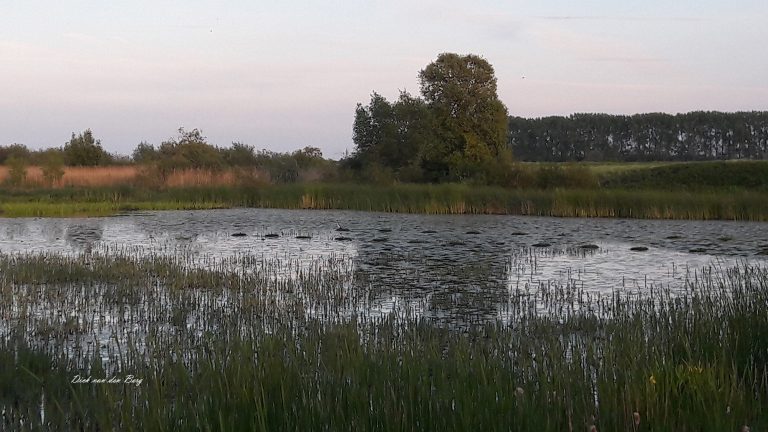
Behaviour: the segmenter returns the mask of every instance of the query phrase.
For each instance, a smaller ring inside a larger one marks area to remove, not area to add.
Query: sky
[[[366,0],[283,1],[117,0],[111,2],[78,0],[0,0],[0,146],[18,142],[34,149],[61,146],[74,134],[90,128],[108,152],[129,155],[140,141],[157,145],[175,135],[178,128],[199,128],[212,144],[225,147],[236,141],[281,153],[309,146],[319,147],[326,157],[337,159],[353,149],[352,125],[356,103],[368,104],[373,90],[392,100],[403,90],[419,94],[418,72],[444,52],[481,55],[495,67],[499,96],[513,116],[534,117],[590,112],[621,114],[704,110],[735,111],[768,110],[768,4],[763,0],[540,1]]]

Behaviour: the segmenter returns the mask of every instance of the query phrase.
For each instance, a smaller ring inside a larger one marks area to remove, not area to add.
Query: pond
[[[672,294],[685,292],[696,278],[716,281],[721,269],[750,264],[765,265],[768,252],[768,223],[593,219],[475,215],[449,216],[329,211],[230,209],[134,213],[103,218],[42,219],[38,218],[0,219],[0,262],[11,273],[15,272],[14,256],[42,258],[17,271],[32,282],[4,285],[6,301],[0,308],[0,340],[19,330],[30,344],[49,350],[63,349],[86,369],[90,353],[97,353],[110,368],[121,346],[131,346],[145,353],[151,341],[196,346],[212,334],[238,334],[257,327],[268,333],[275,322],[300,324],[316,319],[323,323],[423,319],[434,325],[460,329],[501,322],[513,325],[523,316],[549,316],[559,321],[582,310],[610,311],[597,303],[611,295],[638,296],[659,288]],[[92,274],[84,279],[55,276],[62,283],[39,283],[44,276],[80,265],[80,273],[97,268],[110,272],[122,271],[109,263],[114,257],[149,258],[141,273],[120,281]],[[240,276],[234,279],[212,279],[202,275],[205,287],[187,286],[180,290],[162,284],[153,273],[168,271],[164,259],[184,271],[203,269]],[[227,290],[222,285],[239,280]]]
[[[385,313],[401,302],[416,304],[421,313],[436,318],[456,319],[455,315],[491,318],[504,314],[498,305],[514,291],[531,291],[545,286],[570,288],[592,293],[610,293],[615,290],[640,291],[655,287],[680,290],[691,273],[709,267],[727,267],[746,262],[764,262],[768,255],[768,223],[737,222],[562,218],[480,215],[448,216],[331,211],[250,209],[132,213],[104,218],[42,219],[38,218],[0,219],[0,253],[49,253],[76,254],[96,252],[125,251],[133,255],[164,255],[183,258],[196,267],[227,265],[238,271],[246,257],[285,262],[283,278],[328,259],[347,260],[349,271],[365,275],[366,288],[375,298],[374,309]]]

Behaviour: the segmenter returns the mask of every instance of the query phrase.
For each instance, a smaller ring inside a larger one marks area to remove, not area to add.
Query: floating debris
[[[630,248],[630,251],[641,252],[648,251],[649,249],[648,247],[642,246],[636,246]]]
[[[549,243],[542,242],[540,243],[536,243],[531,246],[533,247],[549,247],[552,245]]]
[[[279,238],[280,236],[279,234],[275,233],[269,233],[264,235],[265,238]]]
[[[244,237],[248,235],[246,233],[238,232],[237,232],[230,235],[233,237]]]

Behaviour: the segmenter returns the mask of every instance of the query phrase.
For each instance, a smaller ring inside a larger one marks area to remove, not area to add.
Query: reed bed
[[[223,186],[233,187],[238,185],[238,175],[232,170],[227,170],[215,171],[203,169],[185,169],[183,170],[175,170],[170,173],[165,180],[164,186],[170,188],[177,188]]]
[[[98,188],[122,186],[137,186],[150,182],[155,187],[176,188],[209,186],[207,187],[226,186],[237,186],[239,182],[238,171],[234,169],[216,170],[195,168],[170,170],[165,176],[159,177],[146,167],[135,165],[121,165],[117,166],[79,167],[71,166],[63,167],[63,177],[52,185],[45,180],[42,168],[37,166],[26,167],[26,175],[21,185],[25,188]],[[9,170],[7,166],[0,166],[0,183],[5,182],[9,176]]]
[[[35,192],[8,190],[0,192],[0,216],[63,216],[88,214],[89,208],[93,209],[93,215],[102,215],[134,209],[184,209],[246,207],[325,210],[337,209],[385,212],[441,214],[499,214],[568,217],[617,217],[624,218],[768,221],[768,192],[746,190],[685,192],[608,189],[565,190],[511,189],[454,184],[434,185],[405,184],[386,186],[348,184],[290,184],[247,187],[182,187],[162,189],[151,189],[135,187],[47,189]]]
[[[603,296],[588,296],[577,287],[542,286],[506,289],[507,295],[496,300],[506,318],[456,326],[425,316],[420,302],[401,302],[385,314],[372,312],[380,297],[354,259],[342,256],[319,259],[307,267],[291,260],[244,255],[221,261],[187,257],[139,256],[130,249],[111,249],[76,255],[0,255],[0,389],[3,430],[589,430],[618,431],[659,430],[766,430],[768,419],[768,268],[745,264],[732,268],[706,268],[692,275],[679,291],[655,287],[643,292],[616,291]],[[75,376],[118,380],[113,383],[76,383]],[[465,279],[471,281],[471,265]]]
[[[133,184],[135,181],[139,172],[139,167],[135,166],[114,166],[92,167],[63,167],[63,177],[52,186],[57,188],[68,187],[96,187],[115,186]],[[26,176],[22,186],[33,188],[41,188],[50,187],[44,177],[42,168],[37,166],[31,166],[26,168]],[[5,182],[8,177],[8,166],[0,166],[0,183]]]

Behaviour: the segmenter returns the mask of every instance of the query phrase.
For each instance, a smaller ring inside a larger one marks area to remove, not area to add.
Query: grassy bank
[[[537,431],[589,430],[612,431],[667,430],[763,430],[768,427],[768,273],[757,266],[700,272],[677,297],[662,289],[629,296],[618,292],[596,301],[556,287],[539,287],[531,297],[512,292],[503,307],[512,314],[510,320],[456,330],[435,326],[412,311],[377,317],[349,314],[349,308],[371,296],[364,283],[349,285],[344,264],[332,260],[285,281],[272,276],[286,263],[247,261],[243,273],[194,270],[166,258],[137,259],[113,255],[0,257],[0,286],[7,301],[0,308],[7,324],[0,328],[0,405],[6,430],[514,430]],[[72,383],[75,377],[116,377],[120,384]],[[553,315],[540,316],[534,305],[546,301]],[[124,382],[129,375],[143,382]]]
[[[106,215],[134,210],[200,209],[230,207],[253,207],[299,209],[330,209],[437,214],[502,214],[570,217],[604,217],[743,220],[768,221],[768,192],[744,190],[719,190],[685,191],[605,189],[511,189],[452,184],[436,185],[402,184],[387,186],[348,184],[291,184],[253,187],[202,187],[155,190],[127,187],[105,188],[79,188],[20,190],[0,192],[0,215],[7,217],[30,216],[86,216]]]
[[[729,189],[739,188],[768,191],[768,161],[720,161],[718,162],[696,162],[649,165],[641,169],[627,169],[612,171],[604,171],[601,175],[601,184],[605,187],[620,188],[669,190],[696,190]]]

